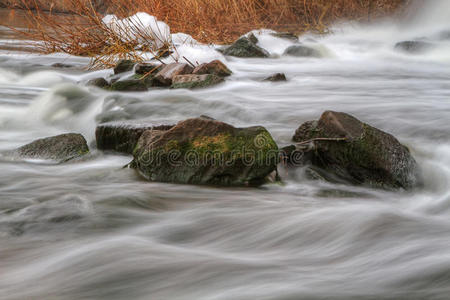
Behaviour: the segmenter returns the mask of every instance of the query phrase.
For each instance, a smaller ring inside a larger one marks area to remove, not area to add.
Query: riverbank
[[[17,0],[2,0],[0,4],[6,7],[16,7],[58,13],[85,15],[86,11],[92,9],[102,15],[113,13],[121,17],[129,16],[137,12],[145,12],[167,23],[176,32],[183,32],[191,35],[200,42],[225,44],[229,43],[250,30],[262,28],[272,29],[278,31],[287,31],[297,34],[309,31],[326,32],[331,24],[341,21],[371,21],[394,14],[399,13],[409,5],[410,0],[390,0],[368,1],[347,0],[329,1],[321,0],[317,1],[267,0],[262,1],[244,0],[233,1],[229,3],[217,0],[212,1],[198,0],[173,0],[161,2],[160,0],[135,1],[131,2],[123,0],[109,1],[66,0],[62,1],[41,0],[36,2]]]

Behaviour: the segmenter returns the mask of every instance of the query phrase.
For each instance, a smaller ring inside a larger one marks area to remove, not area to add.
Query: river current
[[[301,36],[301,40],[320,50],[325,58],[276,57],[268,59],[250,59],[224,58],[209,47],[182,46],[184,53],[195,60],[223,59],[234,73],[225,84],[202,90],[153,90],[142,93],[109,92],[85,86],[87,79],[111,74],[112,70],[86,71],[87,59],[56,54],[42,55],[4,50],[0,52],[0,151],[10,150],[39,138],[70,132],[82,133],[90,143],[92,155],[83,161],[61,164],[44,161],[14,161],[0,156],[0,299],[194,299],[198,300],[397,299],[450,299],[450,37],[449,5],[447,1],[435,1],[429,10],[398,23],[387,20],[375,25],[338,24],[328,36]],[[95,126],[99,121],[115,119],[177,120],[206,115],[237,126],[261,125],[266,127],[280,146],[288,145],[295,131],[303,122],[319,118],[325,110],[343,111],[394,135],[410,149],[422,169],[425,185],[412,191],[389,191],[309,180],[301,170],[283,173],[284,185],[267,185],[260,188],[220,188],[146,182],[130,169],[122,169],[132,158],[95,150]],[[423,39],[435,44],[428,52],[414,55],[395,50],[395,43],[411,39]],[[259,42],[274,55],[282,53],[292,42],[262,34]],[[289,81],[281,83],[261,82],[264,77],[284,71]],[[71,68],[53,68],[54,63],[70,64]],[[12,43],[8,36],[2,43]]]

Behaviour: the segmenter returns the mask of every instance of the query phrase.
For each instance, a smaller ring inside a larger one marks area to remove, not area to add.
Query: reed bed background
[[[145,12],[156,17],[170,26],[172,33],[183,32],[191,35],[200,42],[222,44],[230,43],[242,34],[254,29],[265,28],[298,34],[308,31],[326,33],[332,23],[343,20],[369,21],[398,12],[408,5],[410,0],[208,0],[59,0],[55,6],[51,0],[9,0],[8,5],[27,9],[27,29],[19,32],[31,39],[42,41],[41,48],[42,52],[64,52],[75,55],[97,56],[106,57],[113,55],[123,58],[140,59],[139,50],[154,51],[156,57],[171,47],[171,41],[163,41],[164,47],[143,49],[138,47],[152,44],[154,37],[139,28],[139,24],[130,28],[129,36],[138,38],[123,38],[126,32],[119,34],[104,24],[101,19],[105,14],[113,13],[120,17],[126,17],[138,12]],[[55,17],[58,12],[68,13],[73,17],[63,21]],[[107,63],[103,58],[99,60],[103,63]]]

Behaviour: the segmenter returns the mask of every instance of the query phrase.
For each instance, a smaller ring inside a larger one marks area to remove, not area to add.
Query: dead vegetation
[[[103,2],[87,0],[63,0],[65,9],[72,17],[64,21],[56,17],[53,11],[45,13],[39,8],[39,0],[18,0],[22,8],[27,9],[27,27],[33,30],[23,30],[19,33],[31,39],[43,41],[40,47],[43,52],[63,52],[75,55],[95,56],[94,64],[111,64],[109,57],[124,58],[141,61],[140,51],[154,52],[155,57],[165,54],[171,46],[171,40],[154,42],[155,37],[150,33],[142,29],[138,21],[122,32],[118,32],[102,22],[103,15],[99,11],[98,6],[107,7],[108,12],[113,12],[120,17],[125,17],[138,12],[146,12],[171,26],[171,32],[185,32],[204,43],[229,43],[241,35],[253,29],[266,28],[299,34],[308,31],[326,33],[330,24],[339,20],[353,20],[366,21],[391,14],[408,4],[409,0],[240,0],[107,0]],[[159,44],[158,48],[149,46]]]

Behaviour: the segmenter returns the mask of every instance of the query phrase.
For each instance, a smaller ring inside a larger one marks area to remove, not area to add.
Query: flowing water
[[[224,85],[199,91],[159,90],[142,93],[114,93],[86,87],[83,83],[90,78],[111,74],[111,70],[88,72],[83,70],[88,60],[56,54],[49,56],[4,51],[0,53],[0,151],[13,149],[35,139],[67,132],[81,132],[91,144],[92,156],[77,163],[56,164],[46,161],[12,161],[0,156],[0,299],[212,299],[216,300],[373,299],[450,299],[450,39],[441,32],[450,29],[449,3],[435,1],[431,9],[400,23],[385,22],[374,26],[350,25],[336,26],[334,34],[323,37],[300,37],[327,55],[320,59],[284,57],[265,59],[228,59],[227,63],[235,73]],[[413,191],[388,191],[308,180],[300,170],[283,174],[286,184],[250,189],[205,187],[145,182],[132,170],[122,168],[132,158],[95,151],[94,141],[95,124],[106,119],[180,120],[204,114],[237,126],[263,125],[270,131],[280,146],[288,145],[296,128],[305,121],[317,119],[324,110],[343,111],[392,134],[409,147],[423,170],[426,185]],[[413,38],[425,38],[436,45],[424,54],[412,55],[393,50],[396,42]],[[263,35],[260,43],[276,55],[292,43]],[[210,49],[184,46],[187,54],[207,60],[219,55]],[[284,72],[290,80],[285,83],[260,82],[262,78],[276,72]],[[55,63],[71,64],[73,68],[57,69],[50,66]]]

